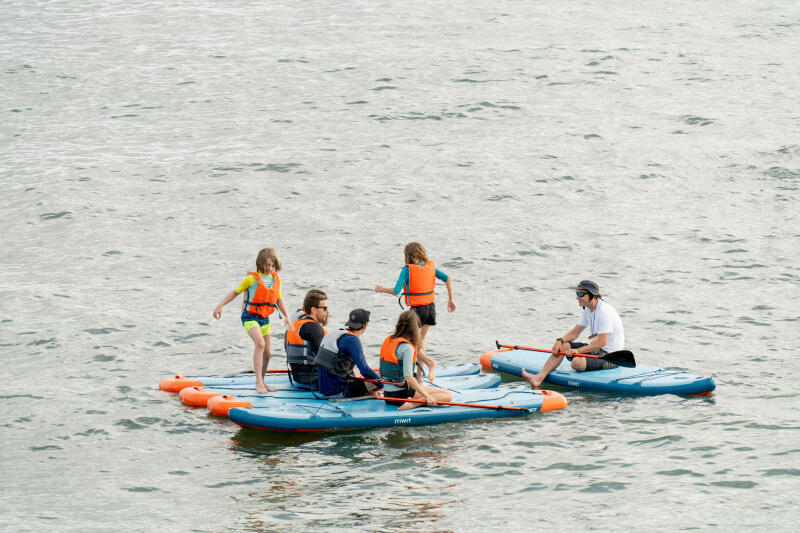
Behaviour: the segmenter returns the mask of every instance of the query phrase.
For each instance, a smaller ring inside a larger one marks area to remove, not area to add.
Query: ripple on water
[[[121,330],[111,327],[106,328],[93,328],[82,330],[85,332],[89,333],[93,335],[103,335],[111,333],[120,331]]]
[[[138,487],[122,487],[122,491],[123,490],[130,492],[144,492],[144,493],[161,491],[161,489],[157,487],[152,487],[140,486]]]
[[[473,261],[466,260],[461,257],[455,257],[441,265],[447,268],[456,269],[469,265],[473,264]]]
[[[707,126],[713,124],[713,120],[697,116],[689,115],[685,115],[680,117],[680,121],[688,125],[693,126],[698,126],[702,127]]]
[[[104,436],[109,437],[110,435],[108,431],[102,428],[90,428],[82,432],[78,432],[73,435],[83,437],[89,437]]]
[[[742,480],[733,480],[731,481],[718,481],[699,485],[711,485],[721,487],[731,488],[748,489],[758,486],[758,483],[752,481]]]
[[[33,446],[29,448],[32,451],[36,452],[43,451],[60,450],[64,449],[60,446],[54,445],[46,445],[42,446]]]
[[[675,435],[664,435],[666,436],[655,437],[655,438],[639,440],[629,441],[629,444],[634,445],[655,445],[652,447],[659,447],[667,445],[671,443],[680,441],[685,439],[681,436]]]
[[[528,486],[519,490],[520,493],[531,492],[546,490],[549,488],[549,485],[543,483],[535,482]]]
[[[66,217],[67,218],[72,218],[72,212],[68,211],[61,211],[63,212],[49,213],[43,213],[39,215],[40,220],[44,221],[47,220],[53,220]]]
[[[580,492],[589,493],[604,493],[617,491],[625,489],[631,483],[613,482],[605,481],[607,482],[599,482],[591,483],[586,487],[580,490]]]
[[[784,468],[780,469],[769,469],[764,472],[764,476],[784,476],[782,475],[791,476],[800,476],[800,469],[794,468]]]
[[[588,471],[595,470],[603,468],[603,465],[591,464],[576,464],[568,462],[559,462],[548,466],[541,469],[542,470],[554,470],[577,471]]]
[[[155,424],[165,422],[163,419],[154,417],[139,417],[135,420],[127,419],[119,419],[114,422],[114,425],[127,429],[134,430],[144,429]]]

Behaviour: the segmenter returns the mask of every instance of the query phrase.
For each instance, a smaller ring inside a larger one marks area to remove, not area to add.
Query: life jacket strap
[[[422,293],[417,293],[401,292],[398,298],[398,304],[400,305],[401,309],[405,309],[405,308],[402,303],[402,300],[405,295],[407,302],[409,296],[422,296],[427,295],[434,294],[434,290]]]
[[[273,303],[266,302],[254,303],[246,299],[245,303],[249,306],[253,306],[257,307],[264,306],[269,306],[273,307],[277,309],[277,304]]]

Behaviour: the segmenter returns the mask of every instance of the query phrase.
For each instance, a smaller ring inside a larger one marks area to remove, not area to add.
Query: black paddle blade
[[[617,365],[632,368],[637,366],[632,352],[627,350],[620,350],[605,355],[599,358]]]

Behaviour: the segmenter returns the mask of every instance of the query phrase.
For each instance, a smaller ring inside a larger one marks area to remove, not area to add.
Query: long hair
[[[281,262],[274,248],[264,248],[259,251],[256,261],[256,268],[257,272],[264,273],[266,272],[266,264],[269,259],[272,259],[276,272],[281,270]]]
[[[317,289],[310,289],[306,295],[303,302],[303,311],[307,314],[311,312],[311,308],[319,306],[320,302],[327,299],[326,293],[321,290]]]
[[[417,264],[423,262],[427,262],[428,258],[424,246],[418,242],[410,242],[404,247],[404,252],[406,264]]]
[[[395,331],[391,338],[403,338],[411,344],[418,350],[421,346],[420,318],[413,309],[408,309],[399,315]]]

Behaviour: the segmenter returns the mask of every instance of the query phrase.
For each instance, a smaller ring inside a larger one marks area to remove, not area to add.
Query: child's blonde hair
[[[273,263],[276,272],[281,270],[281,262],[274,248],[264,248],[259,251],[256,261],[256,268],[257,272],[264,273],[266,272],[266,265],[268,260],[271,259]]]
[[[417,264],[423,262],[427,262],[428,258],[424,246],[418,242],[409,242],[404,249],[405,260],[407,264]]]

